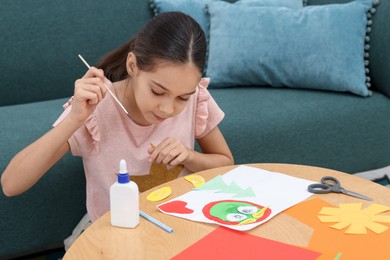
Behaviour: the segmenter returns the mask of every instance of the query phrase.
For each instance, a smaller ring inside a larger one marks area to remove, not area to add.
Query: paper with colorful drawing
[[[218,224],[233,229],[242,231],[249,230],[269,220],[276,215],[286,209],[304,200],[314,194],[307,191],[308,185],[315,182],[280,173],[267,171],[262,169],[248,166],[240,166],[222,175],[220,175],[189,192],[167,202],[158,205],[157,207],[161,212],[175,216],[195,221]]]

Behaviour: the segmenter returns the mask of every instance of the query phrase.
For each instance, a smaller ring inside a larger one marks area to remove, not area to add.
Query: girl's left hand
[[[148,148],[148,152],[150,155],[149,162],[162,163],[166,165],[175,166],[182,164],[189,160],[193,157],[192,151],[186,147],[178,140],[172,137],[168,137],[155,147],[154,148],[152,144],[150,148]]]

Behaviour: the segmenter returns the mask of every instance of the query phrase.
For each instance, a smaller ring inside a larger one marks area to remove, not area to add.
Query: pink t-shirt
[[[87,210],[93,222],[109,210],[109,188],[117,179],[116,173],[118,172],[120,159],[126,159],[129,175],[144,175],[149,174],[151,164],[148,160],[149,156],[147,150],[151,144],[157,145],[167,137],[173,137],[179,139],[187,147],[193,149],[195,140],[204,136],[217,126],[225,115],[211,96],[207,89],[209,82],[209,78],[203,78],[198,85],[195,93],[190,98],[185,108],[180,114],[168,119],[157,125],[143,126],[138,125],[131,120],[108,93],[88,119],[83,126],[79,128],[69,140],[71,151],[73,155],[82,157],[84,166],[87,184]],[[65,111],[52,126],[57,126],[70,111],[71,101],[64,105]],[[184,168],[180,175],[189,174],[188,170]],[[111,82],[106,82],[110,89],[114,90]]]

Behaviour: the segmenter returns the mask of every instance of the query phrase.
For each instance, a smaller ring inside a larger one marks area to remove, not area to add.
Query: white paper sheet
[[[249,166],[240,166],[220,176],[218,176],[199,187],[174,199],[158,205],[157,208],[164,213],[191,220],[209,223],[215,223],[233,229],[242,231],[251,229],[269,220],[276,215],[286,209],[308,198],[313,194],[307,191],[307,187],[314,182],[280,173],[272,172]],[[255,208],[243,206],[242,203],[258,205],[259,212],[252,215],[250,210]],[[241,206],[238,211],[234,211],[233,205]],[[222,217],[221,208],[225,212],[226,217],[219,218],[220,214]],[[268,207],[263,209],[264,216],[261,218],[260,210],[264,207]],[[246,217],[246,222],[237,223],[244,217]],[[215,206],[215,202],[220,202],[219,206]],[[251,223],[249,222],[256,220],[256,222]]]

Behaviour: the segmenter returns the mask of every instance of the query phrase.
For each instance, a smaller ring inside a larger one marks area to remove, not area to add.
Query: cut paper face
[[[314,182],[294,177],[279,173],[266,171],[258,168],[247,166],[240,166],[222,175],[215,177],[204,184],[176,198],[158,205],[157,208],[164,213],[194,221],[217,224],[222,226],[241,231],[249,230],[267,221],[282,211],[298,203],[312,195],[307,189],[308,185]]]
[[[208,204],[204,207],[202,211],[205,216],[209,219],[214,221],[218,223],[229,225],[243,225],[258,222],[266,219],[270,214],[272,209],[249,202],[243,201],[225,200],[221,201],[212,202]]]

